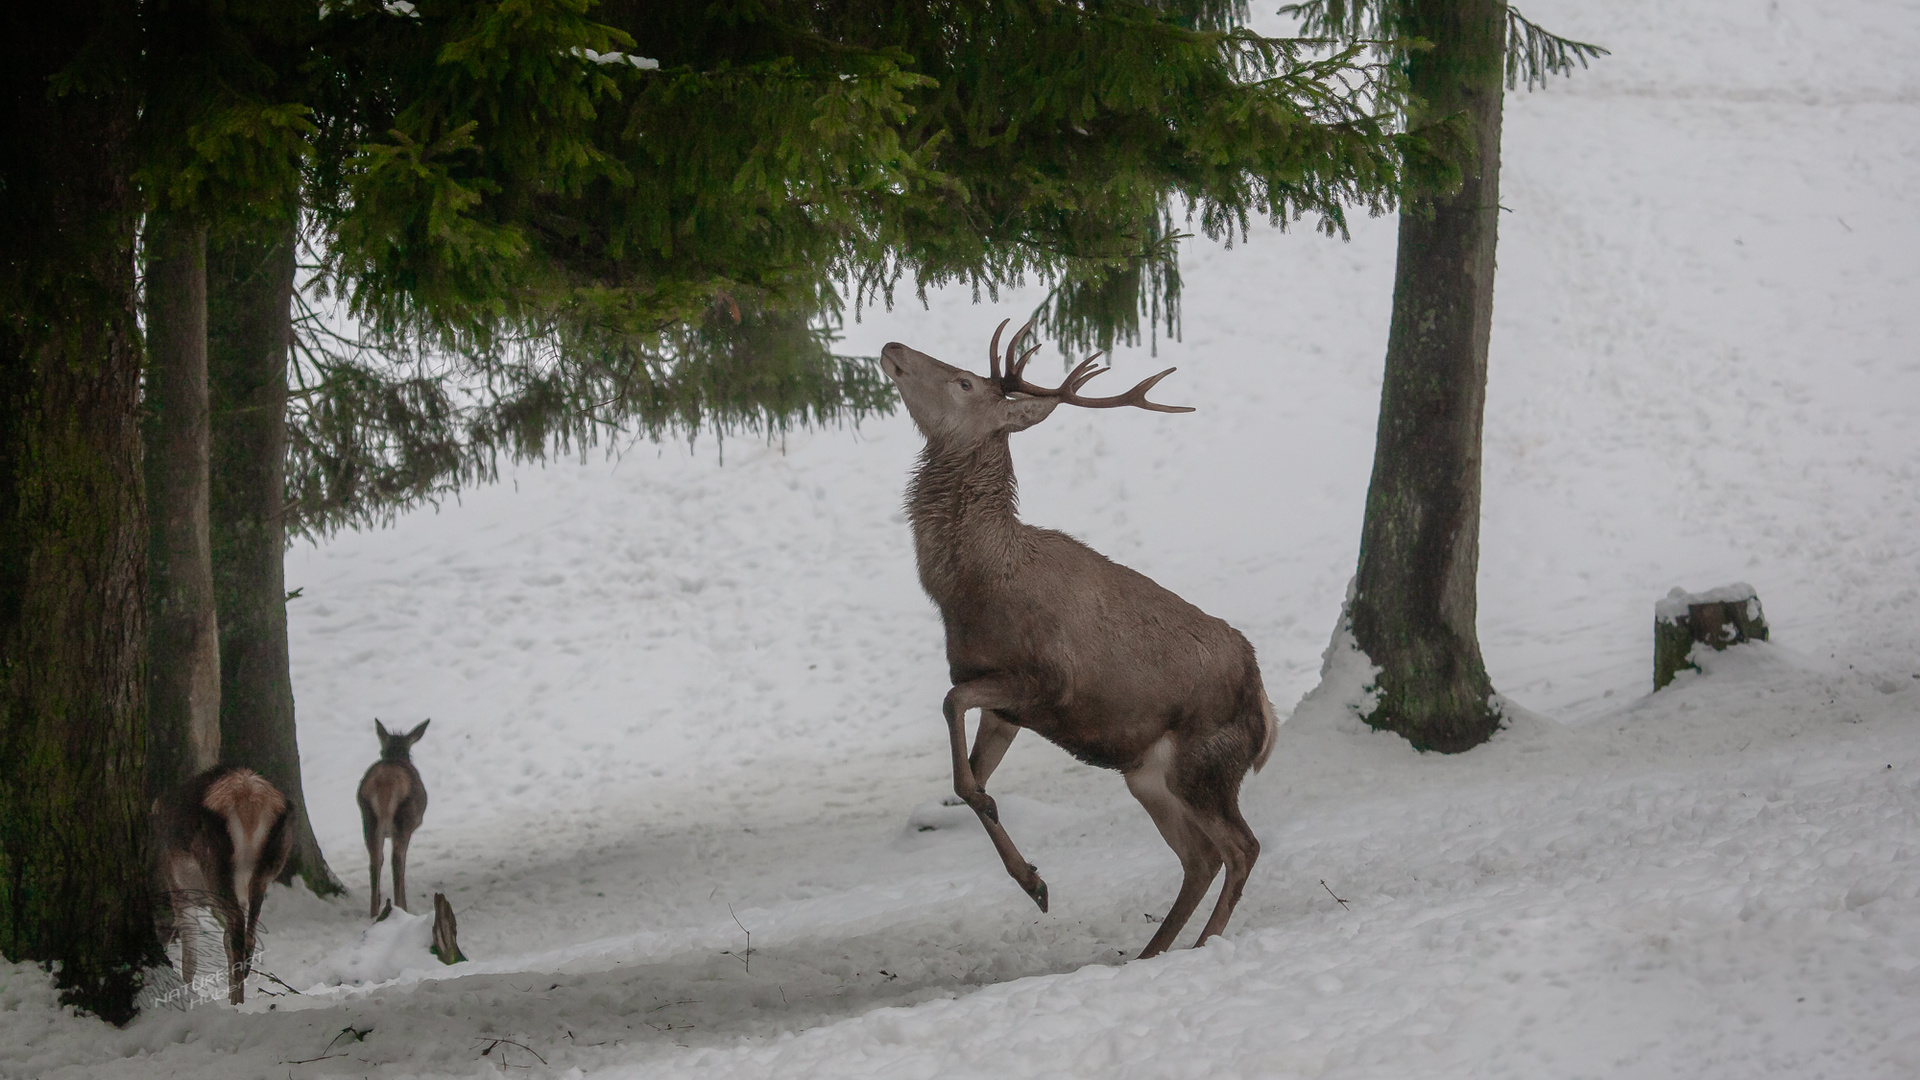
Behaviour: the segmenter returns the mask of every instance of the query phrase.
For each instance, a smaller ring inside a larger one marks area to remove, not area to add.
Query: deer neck
[[[908,492],[908,510],[915,541],[917,562],[923,586],[936,603],[946,603],[965,592],[1005,576],[1014,565],[1024,527],[1017,518],[1017,490],[1007,435],[1001,432],[977,444],[954,446],[930,439]]]

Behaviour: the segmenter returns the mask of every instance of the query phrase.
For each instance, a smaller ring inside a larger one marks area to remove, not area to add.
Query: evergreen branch
[[[1517,8],[1508,6],[1508,21],[1506,77],[1508,89],[1515,89],[1523,76],[1529,90],[1546,86],[1549,75],[1558,74],[1570,77],[1576,60],[1583,70],[1590,60],[1611,54],[1600,46],[1557,36],[1522,16]]]

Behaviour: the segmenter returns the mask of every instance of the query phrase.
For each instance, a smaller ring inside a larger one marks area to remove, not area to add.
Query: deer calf
[[[920,581],[943,615],[952,688],[944,700],[956,794],[976,812],[1009,872],[1044,912],[1049,904],[1046,885],[1010,839],[984,786],[1020,728],[1031,729],[1088,763],[1118,770],[1183,865],[1183,887],[1141,957],[1154,956],[1169,947],[1224,864],[1228,876],[1199,942],[1224,931],[1260,850],[1239,810],[1236,799],[1244,774],[1265,764],[1277,730],[1251,646],[1240,633],[1138,573],[1115,564],[1072,537],[1019,522],[1008,436],[1045,420],[1060,403],[1092,408],[1131,406],[1170,413],[1192,410],[1147,402],[1146,394],[1171,368],[1112,398],[1082,398],[1077,390],[1102,370],[1091,357],[1053,389],[1028,383],[1023,372],[1037,345],[1015,359],[1016,348],[1033,323],[1016,333],[1002,364],[999,343],[1004,321],[990,343],[990,376],[969,373],[895,342],[883,347],[881,362],[927,442],[907,495]],[[966,747],[965,713],[982,712],[971,754]]]
[[[172,794],[155,801],[154,815],[163,881],[168,889],[173,918],[166,935],[180,940],[182,977],[190,988],[196,979],[196,932],[190,909],[210,908],[224,930],[229,1002],[241,1005],[257,938],[257,924],[267,885],[282,872],[293,842],[284,795],[263,777],[245,768],[218,766],[199,775]]]
[[[422,821],[428,800],[424,783],[410,759],[410,748],[423,736],[430,719],[404,734],[391,733],[376,719],[376,733],[381,745],[381,759],[368,769],[360,783],[357,796],[370,863],[370,918],[379,918],[382,897],[380,884],[383,842],[391,840],[394,904],[408,911],[405,878],[406,855],[411,836]]]

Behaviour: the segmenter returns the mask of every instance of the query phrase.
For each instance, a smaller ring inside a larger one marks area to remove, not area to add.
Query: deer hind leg
[[[949,729],[955,794],[974,811],[989,835],[1009,874],[1035,902],[1044,913],[1048,908],[1048,892],[1035,867],[1024,859],[1000,822],[996,805],[975,773],[967,751],[964,718],[967,710],[982,708],[982,729],[984,733],[992,709],[1014,705],[1012,690],[1000,679],[986,678],[955,685],[943,703],[943,712]],[[994,723],[1005,723],[996,716]],[[991,758],[997,765],[998,756]]]
[[[246,918],[239,903],[228,903],[223,898],[218,905],[227,961],[228,996],[231,1004],[238,1005],[244,1002],[245,981],[249,973],[248,936]]]
[[[186,892],[177,889],[172,892],[171,901],[173,911],[174,933],[179,942],[181,951],[181,978],[189,994],[193,993],[192,987],[197,973],[197,959],[195,945],[198,927],[190,909]]]
[[[1206,832],[1195,825],[1191,808],[1173,792],[1168,782],[1174,751],[1170,737],[1162,736],[1147,753],[1140,765],[1124,774],[1130,791],[1148,812],[1162,836],[1180,860],[1184,874],[1181,888],[1157,932],[1138,956],[1145,960],[1169,948],[1196,908],[1222,866],[1222,856]]]
[[[1237,800],[1239,787],[1249,763],[1227,748],[1237,744],[1216,742],[1211,746],[1202,746],[1175,776],[1177,792],[1189,809],[1189,821],[1210,840],[1219,851],[1226,866],[1226,878],[1212,914],[1195,943],[1196,947],[1210,938],[1224,932],[1261,850],[1259,841],[1240,813]]]
[[[366,844],[369,858],[370,892],[369,919],[378,919],[381,900],[381,869],[384,840],[384,835],[375,825],[366,830]]]
[[[1018,726],[1005,719],[995,710],[983,709],[969,760],[977,784],[983,788],[1002,760],[1019,730]]]
[[[392,872],[395,905],[405,911],[411,911],[407,899],[405,876],[407,851],[410,842],[411,830],[397,830],[392,840]]]

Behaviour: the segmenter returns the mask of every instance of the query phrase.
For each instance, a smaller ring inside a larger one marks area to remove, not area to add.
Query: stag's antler
[[[1191,407],[1165,405],[1148,401],[1146,395],[1156,384],[1178,368],[1169,368],[1141,382],[1125,393],[1108,397],[1088,398],[1079,396],[1078,390],[1090,380],[1111,369],[1097,364],[1101,353],[1095,353],[1073,369],[1059,387],[1047,389],[1024,380],[1024,369],[1031,358],[1042,346],[1037,343],[1014,359],[1019,342],[1032,330],[1037,319],[1036,315],[1009,340],[1004,357],[1006,364],[1003,374],[999,344],[1001,335],[1011,319],[1005,320],[997,327],[990,344],[990,376],[1005,394],[1021,393],[1028,396],[1057,398],[1063,403],[1089,408],[1109,408],[1132,406],[1157,412],[1180,413],[1196,411]]]

